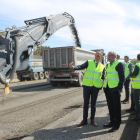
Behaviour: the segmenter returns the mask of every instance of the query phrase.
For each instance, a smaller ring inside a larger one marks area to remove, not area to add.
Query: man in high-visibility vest
[[[110,118],[110,122],[107,124],[102,125],[105,127],[112,127],[109,131],[109,132],[113,132],[119,129],[121,122],[121,93],[123,86],[125,78],[124,67],[123,63],[118,61],[116,61],[116,56],[117,56],[115,52],[113,51],[112,51],[108,53],[108,61],[111,63],[108,63],[106,71],[106,75],[104,83],[104,90],[107,101],[109,112]]]
[[[131,82],[130,74],[134,73],[133,72],[133,67],[131,63],[129,61],[129,56],[124,56],[124,61],[126,62],[125,69],[125,81],[124,85],[125,89],[125,95],[126,93],[125,98],[122,102],[125,104],[129,103],[130,91],[130,87],[129,89],[130,85],[130,80]]]
[[[135,108],[136,114],[133,118],[130,119],[135,121],[140,120],[140,52],[137,56],[137,63],[135,65],[133,73],[130,75],[132,79],[132,83],[133,93],[133,99],[135,104]]]
[[[116,60],[120,61],[120,55],[117,54],[117,56]]]
[[[135,104],[133,100],[133,92],[132,83],[131,86],[131,104],[130,108],[125,111],[132,114],[135,114]],[[133,70],[134,72],[134,67]],[[131,74],[130,75],[131,77]]]
[[[105,70],[104,66],[101,62],[101,60],[103,57],[103,56],[102,52],[98,51],[97,51],[95,55],[95,60],[89,60],[82,64],[83,65],[74,66],[74,64],[73,62],[69,64],[70,68],[73,68],[75,70],[86,69],[83,79],[83,94],[84,100],[83,115],[83,119],[77,126],[77,127],[82,126],[87,124],[88,112],[89,102],[90,96],[91,98],[91,113],[90,122],[93,126],[97,126],[97,125],[94,120],[94,118],[96,110],[96,104],[97,98],[99,91],[100,89],[101,91],[103,84],[103,80],[101,79],[104,79]]]

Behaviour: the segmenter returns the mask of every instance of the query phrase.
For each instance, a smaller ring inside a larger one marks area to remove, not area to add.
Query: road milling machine
[[[64,13],[55,15],[51,15],[47,17],[38,18],[24,21],[26,25],[26,26],[21,27],[17,28],[18,27],[14,26],[11,28],[7,28],[4,30],[0,30],[0,82],[6,86],[4,87],[8,87],[10,82],[13,78],[18,68],[20,67],[20,71],[22,69],[26,69],[26,66],[24,66],[24,61],[27,59],[31,58],[36,50],[58,30],[63,27],[69,25],[70,25],[70,28],[75,27],[74,24],[75,22],[73,17],[69,14],[65,12]]]

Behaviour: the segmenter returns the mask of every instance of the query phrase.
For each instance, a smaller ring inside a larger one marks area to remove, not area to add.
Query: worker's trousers
[[[125,98],[126,101],[129,101],[130,93],[130,87],[129,89],[130,84],[130,80],[126,80],[124,84],[126,97]]]
[[[96,104],[97,98],[99,91],[99,89],[93,86],[94,87],[88,87],[84,86],[83,89],[83,96],[84,100],[83,115],[83,120],[86,121],[87,121],[88,115],[89,101],[91,96],[91,115],[90,120],[94,120],[94,118],[96,110]]]
[[[139,118],[140,116],[140,89],[133,89],[133,99],[135,104],[135,108],[136,114]]]

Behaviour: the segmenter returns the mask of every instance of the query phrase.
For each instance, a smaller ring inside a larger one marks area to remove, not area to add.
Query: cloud
[[[45,0],[23,0],[25,1],[17,0],[12,1],[8,0],[1,0],[0,13],[0,20],[5,19],[3,20],[9,19],[9,22],[5,21],[5,27],[10,26],[14,22],[18,27],[24,25],[23,21],[35,18],[57,14],[65,12],[69,13],[74,17],[80,38],[83,46],[96,46],[98,50],[98,48],[102,48],[108,51],[109,50],[113,49],[117,52],[122,51],[121,53],[123,54],[123,51],[131,51],[130,57],[134,57],[139,50],[140,39],[140,29],[139,25],[140,21],[140,3],[133,2],[125,0],[126,1],[110,0],[90,0],[86,1],[82,0],[73,0],[69,1],[61,0],[58,1],[54,0],[49,1]],[[53,35],[60,40],[64,39],[68,41],[72,40],[72,36],[70,31],[68,27],[64,27]],[[137,50],[132,51],[136,48]],[[124,52],[125,56],[127,54]]]

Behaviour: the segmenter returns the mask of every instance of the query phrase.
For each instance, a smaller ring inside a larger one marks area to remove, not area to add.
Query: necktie
[[[98,63],[96,63],[96,68],[98,65]]]

